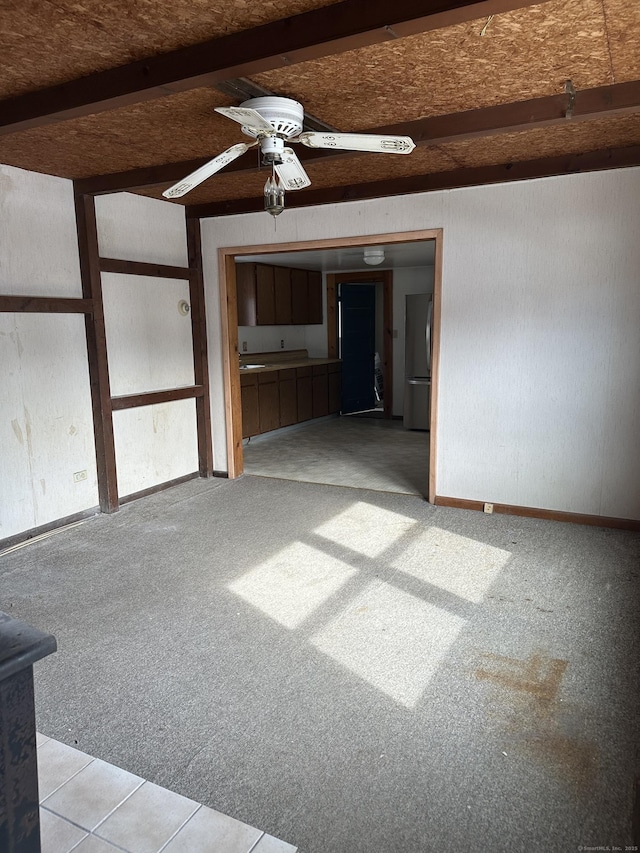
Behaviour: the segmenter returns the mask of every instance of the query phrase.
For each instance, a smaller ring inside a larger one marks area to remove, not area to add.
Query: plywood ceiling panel
[[[211,89],[198,89],[138,105],[43,127],[0,138],[0,162],[70,178],[121,171],[138,167],[214,155],[239,141],[251,141],[241,133],[240,126],[214,112],[214,107],[237,103]]]
[[[562,93],[569,78],[577,91],[640,79],[640,3],[635,0],[547,0],[539,5],[323,58],[256,75],[255,81],[270,91],[301,100],[307,112],[344,131],[363,129],[503,104],[508,120],[517,112],[519,122],[529,120],[509,104]],[[246,29],[324,6],[332,6],[339,0],[224,0],[38,0],[3,0],[0,39],[0,99]],[[202,88],[0,137],[0,162],[73,179],[211,157],[244,138],[238,125],[215,114],[213,107],[237,103],[213,88]],[[491,136],[416,149],[410,157],[363,155],[309,161],[306,167],[316,190],[400,178],[640,143],[640,111],[630,115]],[[241,198],[261,198],[267,170],[238,173],[224,171],[179,201],[190,205]],[[602,95],[603,108],[639,109],[640,99],[634,87]],[[554,121],[569,107],[569,101],[553,100]],[[504,109],[491,114],[497,126],[509,126]],[[447,118],[452,136],[467,123]],[[167,184],[144,191],[158,198]]]
[[[239,31],[334,3],[339,0],[263,0],[259,2],[207,0],[112,0],[5,0],[1,4],[2,26],[0,30],[0,97],[5,98],[35,89],[53,85],[150,56]]]
[[[611,54],[613,77],[612,82],[623,82],[640,78],[640,3],[636,0],[602,0],[605,18],[609,49]]]
[[[462,166],[478,166],[513,162],[571,153],[640,144],[640,114],[622,117],[563,125],[454,143],[445,146],[446,151]]]
[[[611,67],[601,0],[553,0],[543,4],[514,12],[439,30],[258,75],[254,79],[262,85],[280,94],[296,98],[314,115],[343,130],[358,130],[373,126],[563,92],[564,81],[571,79],[578,90],[611,83]]]

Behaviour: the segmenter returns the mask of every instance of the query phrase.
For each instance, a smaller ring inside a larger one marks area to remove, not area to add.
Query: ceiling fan
[[[309,186],[311,182],[300,161],[288,143],[301,143],[310,148],[340,149],[353,151],[410,154],[415,147],[413,140],[406,136],[314,131],[303,131],[304,107],[294,99],[272,96],[252,98],[244,102],[238,107],[216,107],[215,111],[243,125],[242,132],[255,139],[250,143],[239,143],[229,148],[162,193],[165,198],[171,199],[181,197],[252,148],[259,146],[264,164],[272,166],[272,172],[264,187],[265,209],[275,217],[284,209],[284,190],[299,190]]]

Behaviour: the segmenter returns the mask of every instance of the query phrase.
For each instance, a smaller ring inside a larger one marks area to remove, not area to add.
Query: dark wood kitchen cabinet
[[[283,427],[295,424],[298,420],[297,405],[296,369],[293,369],[279,371],[279,394],[280,416],[280,426]]]
[[[328,402],[329,414],[335,414],[341,412],[341,365],[338,363],[327,364],[328,376]]]
[[[240,376],[242,411],[242,432],[243,438],[248,438],[260,433],[259,410],[257,375],[245,374]]]
[[[323,320],[323,299],[322,276],[321,272],[255,263],[238,263],[236,267],[236,282],[238,326],[272,325],[298,325],[321,324]]]
[[[312,412],[314,418],[326,416],[329,412],[328,395],[328,379],[327,364],[322,365],[314,365],[312,368]]]
[[[276,313],[274,271],[274,267],[262,264],[248,263],[244,264],[236,264],[236,281],[238,326],[274,325],[276,321]]]
[[[267,432],[279,428],[280,424],[280,412],[278,378],[278,370],[269,372],[258,374],[258,401],[259,413],[260,433]]]
[[[302,325],[323,324],[323,303],[322,276],[320,272],[297,269],[291,269],[292,320],[293,324]]]
[[[308,270],[292,269],[291,274],[292,315],[292,323],[295,325],[303,325],[307,324],[309,311],[308,306]]]
[[[297,414],[298,422],[305,421],[311,419],[313,415],[312,400],[312,367],[296,368],[297,404]]]
[[[256,313],[257,321],[257,325],[274,325],[276,321],[275,294],[274,279],[274,268],[263,264],[256,264],[256,275],[257,309]]]
[[[288,325],[292,324],[292,300],[291,277],[291,269],[284,267],[274,267],[274,274],[275,306],[275,321],[276,325]]]
[[[341,364],[337,362],[332,364],[310,365],[306,367],[274,369],[262,372],[248,373],[241,371],[240,379],[242,408],[242,433],[245,438],[315,418],[339,412],[341,403],[340,396]]]
[[[308,296],[308,305],[307,324],[322,324],[323,320],[323,304],[322,273],[315,271],[309,271],[308,276],[307,288]]]

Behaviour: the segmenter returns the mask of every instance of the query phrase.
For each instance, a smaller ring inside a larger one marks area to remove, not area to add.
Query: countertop
[[[264,367],[260,367],[240,370],[240,375],[250,375],[260,373],[297,368],[311,367],[318,365],[341,363],[341,360],[336,358],[300,358],[288,360],[284,359],[280,361],[269,363],[265,360],[258,360],[252,361],[248,358],[244,358],[243,361],[250,364],[255,363],[264,364]]]

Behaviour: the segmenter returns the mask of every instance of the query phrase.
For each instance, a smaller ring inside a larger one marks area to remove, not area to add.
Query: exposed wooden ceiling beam
[[[428,192],[432,191],[493,184],[555,176],[636,166],[640,165],[640,144],[622,148],[605,149],[584,153],[542,158],[533,160],[478,167],[464,167],[453,170],[351,185],[296,192],[287,194],[287,209]],[[261,196],[243,199],[189,206],[185,209],[187,218],[201,218],[257,212],[263,209]]]
[[[415,121],[370,129],[368,131],[412,136],[418,146],[435,145],[472,138],[526,130],[574,121],[591,120],[619,115],[640,110],[640,80],[577,91],[571,118],[566,117],[572,100],[568,94],[561,94],[422,119]],[[94,194],[133,190],[164,184],[170,185],[205,163],[208,157],[75,180],[76,192]],[[357,156],[358,152],[338,152],[330,150],[309,149],[301,146],[297,149],[301,161],[312,162],[322,158],[342,156]],[[225,172],[253,172],[258,166],[255,152],[251,151],[225,169]]]
[[[246,30],[93,74],[59,85],[28,93],[0,102],[0,135],[130,105],[184,91],[258,73],[480,18],[538,4],[540,0],[396,0],[392,3],[381,0],[344,0],[338,3]]]

